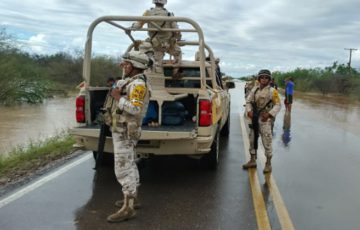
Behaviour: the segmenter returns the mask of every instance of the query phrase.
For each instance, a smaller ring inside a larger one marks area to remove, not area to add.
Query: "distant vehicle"
[[[134,36],[144,31],[157,30],[179,31],[183,33],[194,33],[198,38],[194,41],[179,41],[183,51],[188,47],[193,49],[193,60],[182,60],[180,67],[181,78],[172,78],[172,71],[174,67],[171,60],[163,59],[163,73],[151,72],[146,74],[151,84],[152,90],[149,109],[155,110],[155,116],[145,118],[143,123],[141,137],[136,149],[138,157],[148,157],[152,155],[184,155],[202,157],[210,168],[216,168],[219,160],[219,153],[220,135],[228,136],[230,124],[230,96],[228,89],[236,87],[234,83],[228,80],[223,82],[224,89],[216,81],[216,68],[214,55],[210,47],[205,44],[203,32],[199,25],[191,19],[182,17],[158,17],[106,16],[97,19],[89,27],[85,51],[83,76],[85,83],[76,100],[76,115],[78,126],[69,131],[76,139],[77,145],[97,153],[99,137],[99,124],[97,124],[96,119],[102,107],[109,88],[105,87],[99,87],[91,85],[91,60],[92,38],[93,32],[96,26],[101,23],[106,23],[113,25],[115,29],[121,29],[134,42],[128,47],[127,51],[133,50],[135,41]],[[175,21],[188,25],[177,29],[150,28],[132,29],[124,24],[138,21],[149,23],[160,21]],[[114,151],[110,132],[106,138],[104,150],[107,154]],[[195,52],[198,52],[199,59],[195,60]],[[205,57],[206,52],[209,59]]]

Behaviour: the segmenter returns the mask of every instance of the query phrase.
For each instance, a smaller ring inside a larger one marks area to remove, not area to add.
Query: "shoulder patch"
[[[135,106],[142,106],[145,97],[146,91],[146,86],[142,84],[138,84],[137,86],[136,84],[130,93],[129,99],[131,103]]]
[[[272,100],[274,104],[276,104],[280,103],[280,98],[277,90],[275,89],[273,89],[272,96]]]

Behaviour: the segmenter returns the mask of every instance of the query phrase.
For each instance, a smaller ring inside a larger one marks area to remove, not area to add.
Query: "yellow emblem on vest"
[[[146,86],[144,85],[136,85],[131,92],[130,95],[129,99],[131,103],[135,106],[140,106],[140,108],[143,104],[144,98],[145,98],[146,90]]]
[[[280,102],[280,98],[277,90],[275,88],[273,91],[272,100],[274,104],[278,104]]]

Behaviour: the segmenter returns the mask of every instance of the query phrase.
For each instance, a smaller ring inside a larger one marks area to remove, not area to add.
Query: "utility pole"
[[[350,76],[352,73],[351,68],[351,64],[352,52],[358,50],[354,48],[344,48],[345,50],[349,50],[349,63],[348,61],[349,72]]]

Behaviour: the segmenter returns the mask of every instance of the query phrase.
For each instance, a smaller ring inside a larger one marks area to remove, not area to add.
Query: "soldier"
[[[147,110],[150,94],[147,79],[143,72],[148,67],[149,59],[145,54],[138,51],[130,51],[124,55],[121,65],[123,69],[125,79],[117,81],[117,85],[110,93],[113,100],[105,105],[109,113],[105,114],[105,121],[111,127],[114,147],[114,166],[117,179],[122,186],[122,190],[124,198],[124,201],[117,201],[116,205],[122,205],[120,210],[111,215],[106,219],[110,222],[118,222],[134,218],[136,213],[133,206],[137,204],[137,188],[139,184],[139,173],[134,159],[135,155],[135,147],[140,137],[142,120]]]
[[[178,32],[162,31],[149,31],[148,35],[149,35],[148,41],[152,44],[154,50],[155,64],[155,68],[156,72],[162,72],[162,62],[165,52],[168,53],[174,57],[174,64],[180,64],[182,57],[181,49],[176,42],[181,39],[181,33],[177,31]],[[143,16],[173,16],[173,13],[168,12],[164,7],[168,0],[153,0],[154,5],[155,3],[155,8],[151,8],[150,10],[146,10]],[[176,22],[160,22],[155,22],[159,27],[164,28],[179,28]],[[144,22],[135,22],[132,26],[132,28],[138,29],[143,27]],[[149,23],[148,26],[150,28],[156,28],[153,24]],[[176,75],[178,68],[174,68],[173,75]]]
[[[149,73],[154,72],[154,62],[155,64],[154,55],[154,50],[150,42],[142,41],[139,46],[139,51],[144,53],[148,56],[149,60],[149,68],[144,72]]]
[[[265,69],[258,72],[258,77],[259,85],[254,87],[250,92],[246,100],[246,109],[247,115],[252,121],[250,125],[250,131],[249,135],[250,143],[250,154],[251,158],[250,161],[243,165],[243,169],[256,168],[257,148],[257,140],[260,133],[262,141],[265,151],[265,155],[267,159],[263,172],[268,173],[272,171],[271,161],[272,155],[272,130],[271,132],[272,119],[277,115],[281,108],[280,99],[279,95],[276,89],[270,87],[271,76],[271,72]]]
[[[224,88],[222,80],[222,75],[220,67],[220,59],[218,58],[215,59],[216,71],[216,80],[218,84],[221,88]]]

